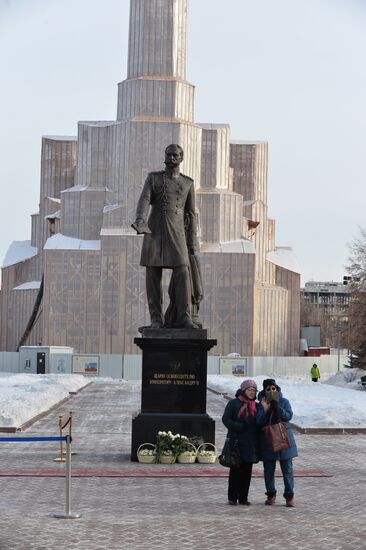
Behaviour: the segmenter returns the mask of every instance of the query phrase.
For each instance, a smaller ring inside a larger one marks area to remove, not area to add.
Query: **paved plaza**
[[[1,497],[0,550],[108,549],[139,550],[191,548],[197,550],[219,549],[313,549],[327,550],[366,549],[366,458],[366,435],[296,435],[300,457],[295,460],[295,471],[320,470],[334,477],[296,477],[296,509],[287,509],[282,498],[282,479],[278,478],[278,503],[273,507],[264,506],[264,486],[262,477],[253,477],[249,498],[253,504],[249,507],[231,507],[226,504],[227,479],[222,477],[78,477],[73,479],[73,510],[82,514],[81,519],[65,520],[52,518],[54,513],[62,513],[65,509],[65,479],[55,477],[23,477],[14,474],[29,471],[63,470],[64,466],[53,461],[57,453],[57,443],[1,443],[1,472],[15,475],[0,478]],[[72,460],[75,471],[126,472],[154,469],[169,472],[186,468],[188,474],[195,470],[220,470],[220,465],[143,465],[129,462],[131,416],[139,407],[140,391],[138,383],[93,383],[29,428],[23,435],[57,435],[59,413],[66,418],[69,410],[74,411],[73,435],[75,455]],[[221,447],[225,432],[220,420],[226,401],[220,396],[208,391],[208,412],[216,421],[217,445]],[[260,464],[254,469],[261,470]]]

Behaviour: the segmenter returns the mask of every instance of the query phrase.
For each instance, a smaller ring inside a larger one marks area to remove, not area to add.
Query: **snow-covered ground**
[[[294,413],[293,422],[302,427],[366,427],[366,391],[357,383],[365,372],[354,369],[345,369],[339,373],[319,383],[313,383],[311,380],[299,377],[277,377],[276,382],[281,386],[284,397],[289,399]],[[18,427],[35,416],[49,409],[55,404],[91,381],[95,382],[124,383],[129,387],[131,392],[140,391],[140,383],[135,381],[128,382],[96,377],[89,378],[80,375],[56,374],[40,375],[26,374],[0,373],[0,427]],[[221,375],[208,375],[208,386],[233,397],[243,378]],[[258,386],[261,390],[263,380],[272,376],[271,375],[254,377]]]
[[[358,382],[365,371],[354,369],[345,369],[335,375],[320,383],[315,383],[308,379],[288,376],[276,377],[276,382],[281,388],[283,396],[290,400],[293,411],[293,417],[292,422],[302,427],[325,427],[340,428],[361,427],[366,428],[366,390],[361,388]],[[208,379],[208,386],[223,393],[233,396],[244,378],[236,378],[232,376],[210,375]],[[261,376],[253,377],[261,391],[263,379],[272,378],[272,375]]]
[[[89,379],[81,375],[55,374],[42,375],[30,374],[0,373],[0,427],[19,427],[26,422],[35,416],[47,410],[60,401],[69,396],[69,392],[74,392],[89,383]]]

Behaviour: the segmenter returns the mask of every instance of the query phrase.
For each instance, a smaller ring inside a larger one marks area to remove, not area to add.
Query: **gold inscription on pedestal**
[[[150,384],[157,385],[171,385],[194,386],[199,386],[200,384],[199,380],[197,380],[195,374],[185,374],[163,373],[155,373],[152,379],[150,379]]]

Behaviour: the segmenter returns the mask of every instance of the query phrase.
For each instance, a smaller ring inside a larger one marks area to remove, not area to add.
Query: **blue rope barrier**
[[[48,437],[7,437],[9,438],[4,437],[0,437],[0,441],[9,442],[14,442],[19,441],[23,442],[44,441],[66,441],[68,436],[61,437],[57,436],[50,436]]]
[[[0,437],[0,441],[7,442],[34,442],[57,441],[66,441],[66,467],[65,471],[66,489],[66,510],[65,514],[55,514],[54,517],[64,519],[73,519],[81,517],[80,514],[71,514],[71,479],[72,475],[71,468],[71,445],[72,439],[70,434],[65,436],[31,437],[21,437],[17,436],[11,437]],[[62,451],[62,443],[60,446]],[[61,456],[60,459],[61,462]]]

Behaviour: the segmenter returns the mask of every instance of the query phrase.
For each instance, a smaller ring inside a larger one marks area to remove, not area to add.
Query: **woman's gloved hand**
[[[270,403],[271,409],[272,410],[278,410],[279,404],[277,400],[273,399],[272,399]]]

